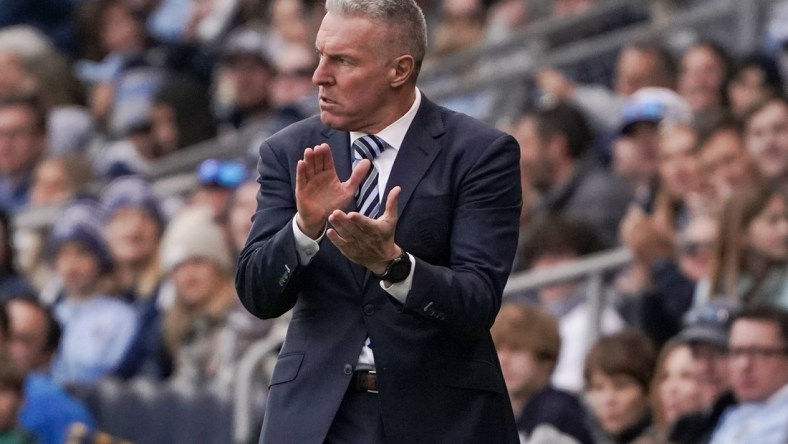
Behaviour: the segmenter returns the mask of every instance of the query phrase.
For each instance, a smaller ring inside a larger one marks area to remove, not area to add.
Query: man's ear
[[[391,79],[390,83],[391,87],[400,87],[405,83],[413,76],[415,68],[415,62],[414,57],[408,54],[404,54],[393,60],[391,67]]]

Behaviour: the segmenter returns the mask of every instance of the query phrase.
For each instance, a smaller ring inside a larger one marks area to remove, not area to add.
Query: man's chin
[[[341,131],[349,131],[346,123],[339,119],[334,115],[327,112],[321,110],[320,115],[320,119],[323,124],[330,128]]]

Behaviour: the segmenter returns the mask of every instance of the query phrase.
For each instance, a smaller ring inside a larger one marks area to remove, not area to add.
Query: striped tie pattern
[[[375,218],[379,215],[380,209],[380,198],[378,188],[378,170],[373,164],[362,184],[356,192],[355,199],[358,211],[368,217]],[[386,149],[387,145],[383,140],[376,136],[372,135],[365,135],[356,140],[353,145],[354,166],[363,159],[368,159],[371,161],[379,155],[382,151]]]

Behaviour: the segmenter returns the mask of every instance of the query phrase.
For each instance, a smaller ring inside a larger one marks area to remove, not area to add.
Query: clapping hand
[[[328,144],[323,143],[312,148],[306,148],[304,152],[304,158],[298,162],[296,172],[296,203],[297,209],[296,222],[303,233],[314,239],[318,238],[326,225],[329,216],[333,211],[346,207],[351,201],[356,191],[362,182],[372,163],[368,160],[362,160],[353,170],[349,179],[342,183],[337,175],[331,151]]]
[[[401,254],[401,249],[394,243],[394,236],[398,219],[398,199],[401,189],[398,185],[389,192],[384,213],[375,220],[357,212],[346,213],[341,210],[336,210],[331,213],[328,220],[331,225],[326,234],[330,241],[351,261],[366,267],[374,273],[381,274],[386,268],[387,264]]]

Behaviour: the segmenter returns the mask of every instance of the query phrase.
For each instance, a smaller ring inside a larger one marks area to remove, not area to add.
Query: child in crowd
[[[79,201],[65,209],[54,225],[49,239],[55,275],[62,281],[62,291],[54,309],[56,317],[63,327],[63,333],[58,354],[52,369],[53,379],[62,384],[92,384],[115,370],[137,331],[137,322],[134,310],[122,300],[105,294],[102,286],[112,267],[112,261],[99,226],[100,207],[85,201]]]

